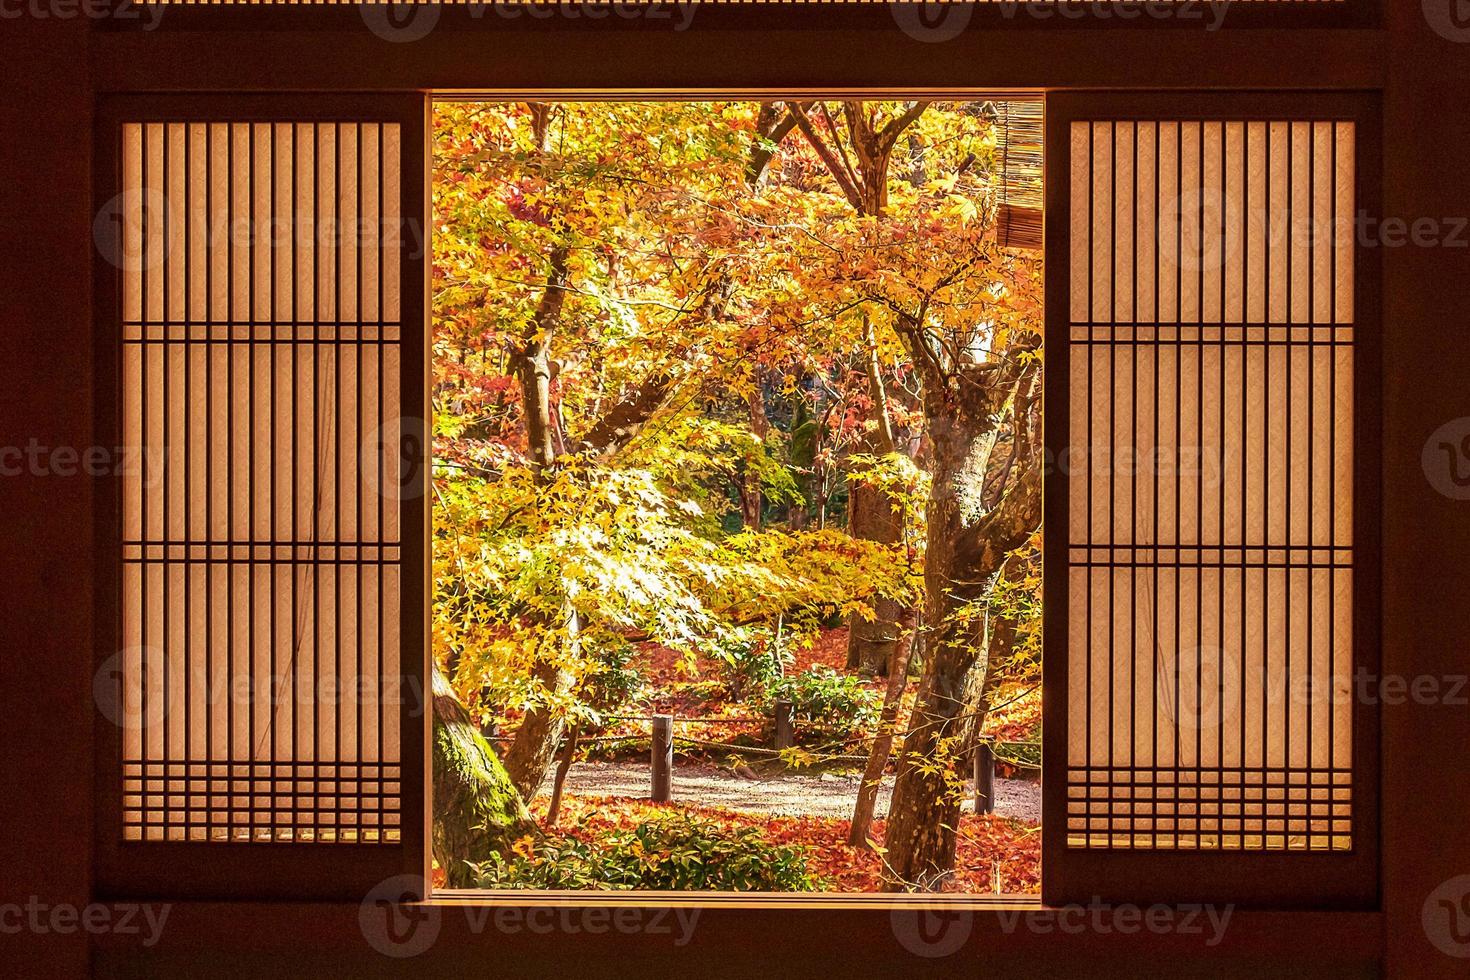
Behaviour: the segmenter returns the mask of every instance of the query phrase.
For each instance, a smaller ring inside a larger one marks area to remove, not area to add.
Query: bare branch
[[[839,129],[825,102],[819,102],[818,104],[832,134],[833,140],[843,165],[854,186],[863,187],[864,181],[852,164],[843,141],[839,136]],[[851,134],[855,137],[858,131],[851,128],[851,121],[849,122]]]

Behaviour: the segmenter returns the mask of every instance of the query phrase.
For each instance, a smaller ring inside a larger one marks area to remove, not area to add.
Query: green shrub
[[[593,844],[574,837],[552,835],[528,847],[519,846],[514,854],[477,865],[476,882],[480,888],[508,889],[702,891],[819,891],[823,883],[808,870],[806,851],[803,847],[771,844],[755,826],[731,829],[683,814],[670,814],[640,823],[630,830],[612,831]]]
[[[639,671],[630,665],[635,651],[633,646],[627,643],[605,649],[596,660],[596,666],[583,680],[579,694],[583,704],[595,714],[615,712],[632,700],[643,684],[643,678]]]
[[[806,720],[829,736],[846,736],[857,730],[869,729],[878,722],[882,699],[881,693],[871,688],[862,677],[840,673],[828,667],[817,666],[796,675],[781,678],[769,686],[769,701],[786,700],[791,701],[794,718],[799,722]]]
[[[792,655],[776,644],[768,631],[755,628],[745,628],[734,631],[718,642],[712,653],[719,662],[726,689],[734,701],[761,700],[774,684],[778,683],[792,660]]]

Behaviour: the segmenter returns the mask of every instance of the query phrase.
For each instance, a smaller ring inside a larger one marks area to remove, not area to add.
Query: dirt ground
[[[673,785],[674,799],[749,813],[784,816],[850,817],[861,776],[861,772],[795,772],[779,767],[741,767],[740,771],[704,763],[679,762],[674,768]],[[620,762],[578,762],[568,772],[566,792],[584,797],[648,797],[650,776],[649,765],[644,761]],[[1040,786],[1035,781],[996,779],[996,814],[1034,823],[1040,820]],[[878,798],[875,817],[886,817],[893,776],[885,776]],[[550,781],[541,792],[550,793]]]

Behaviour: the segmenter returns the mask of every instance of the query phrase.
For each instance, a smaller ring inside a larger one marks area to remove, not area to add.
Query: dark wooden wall
[[[0,476],[0,626],[6,639],[0,647],[0,814],[0,903],[86,903],[90,889],[92,672],[91,489],[85,478],[23,475]],[[92,445],[93,416],[90,379],[93,353],[89,273],[92,254],[90,169],[91,115],[86,21],[18,19],[0,21],[0,339],[0,444],[24,450],[32,439],[44,447]],[[13,976],[82,976],[87,966],[86,935],[0,935],[0,972]]]
[[[971,32],[956,42],[921,46],[895,34],[794,32],[773,36],[730,30],[627,34],[449,31],[417,45],[386,45],[358,31],[339,37],[301,32],[205,39],[198,35],[90,33],[85,19],[5,19],[0,28],[0,447],[91,446],[93,345],[88,273],[91,250],[90,122],[94,83],[108,89],[270,87],[290,76],[302,87],[742,85],[756,86],[1092,84],[1289,87],[1346,86],[1384,90],[1385,199],[1388,216],[1452,219],[1470,214],[1470,46],[1432,30],[1418,0],[1389,1],[1385,31],[1305,33],[1121,31]],[[92,751],[91,482],[83,477],[0,475],[0,619],[7,639],[0,651],[0,809],[0,902],[86,903],[90,893]],[[1470,672],[1470,501],[1451,500],[1433,489],[1420,460],[1425,441],[1443,422],[1470,415],[1470,247],[1404,245],[1384,249],[1384,669],[1390,675],[1443,677]],[[1464,977],[1466,963],[1436,951],[1420,926],[1423,901],[1441,881],[1470,871],[1470,782],[1466,777],[1470,707],[1409,702],[1384,706],[1384,916],[1334,923],[1319,917],[1244,919],[1229,948],[1230,965],[1198,967],[1199,975],[1301,976],[1301,962],[1336,976],[1351,976],[1382,951],[1387,976]],[[437,951],[436,968],[515,976],[577,969],[595,976],[688,958],[692,975],[781,975],[772,958],[786,957],[790,976],[991,972],[984,955],[1006,941],[987,926],[963,953],[942,961],[920,961],[895,948],[885,914],[802,913],[712,913],[693,950],[671,951],[666,943],[571,936],[466,937]],[[294,975],[311,968],[342,975],[396,972],[357,940],[355,906],[305,910],[244,906],[177,909],[159,949],[141,951],[119,936],[98,942],[93,966],[113,975],[181,974]],[[79,933],[0,935],[0,971],[7,975],[84,976],[94,956],[92,940]],[[1115,962],[1121,975],[1186,975],[1174,947],[1167,962],[1141,957],[1168,951],[1113,939],[1089,943],[1031,941],[1029,949],[1057,970],[1087,954]],[[1015,976],[1043,975],[1042,959],[1004,966]]]

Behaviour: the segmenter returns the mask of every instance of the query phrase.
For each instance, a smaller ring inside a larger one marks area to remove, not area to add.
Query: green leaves
[[[535,843],[529,837],[516,846],[509,858],[498,857],[475,867],[478,888],[543,889],[722,891],[816,891],[825,884],[810,872],[805,847],[769,843],[760,829],[670,812],[638,823],[629,829],[609,831],[591,843],[572,835],[552,836]]]
[[[490,692],[494,701],[525,705],[552,697],[529,677],[532,662],[550,662],[580,678],[586,677],[631,639],[652,640],[677,650],[718,652],[743,638],[750,627],[802,609],[845,613],[878,595],[914,598],[916,584],[896,550],[831,530],[795,532],[775,529],[726,535],[704,520],[703,511],[645,469],[604,468],[573,459],[552,469],[541,483],[526,466],[509,466],[494,480],[447,470],[437,476],[435,645],[442,662],[455,662],[459,690]]]

